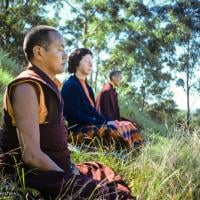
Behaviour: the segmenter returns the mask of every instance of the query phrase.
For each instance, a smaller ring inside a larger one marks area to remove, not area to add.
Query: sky
[[[186,110],[187,109],[186,94],[182,87],[177,87],[174,82],[172,85],[171,83],[171,90],[174,95],[174,99],[179,109],[184,110]],[[198,93],[199,94],[195,93],[197,94],[192,94],[190,98],[190,104],[191,110],[193,113],[196,109],[200,109],[200,94]],[[64,7],[60,12],[61,21],[60,24],[64,24],[64,21],[69,18],[69,20],[72,14],[70,12],[70,6],[66,3],[65,2]],[[62,80],[64,80],[63,79],[66,75],[67,74],[63,74],[58,77]],[[198,73],[197,77],[200,77],[200,70],[196,73]],[[53,11],[53,9],[50,13],[51,16]],[[73,5],[75,7],[77,6],[78,9],[78,5]]]
[[[176,103],[177,104],[179,109],[184,110],[188,109],[187,108],[186,94],[183,89],[183,88],[175,86],[174,84],[171,88],[171,92],[172,91],[174,95],[174,99]],[[194,111],[199,108],[200,110],[200,95],[198,94],[194,94],[196,95],[191,95],[190,100],[190,105],[191,111]]]

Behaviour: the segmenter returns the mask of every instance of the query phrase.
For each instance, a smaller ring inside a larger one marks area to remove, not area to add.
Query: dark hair
[[[38,45],[43,47],[47,50],[52,41],[51,40],[51,36],[50,38],[49,32],[51,32],[52,31],[57,33],[60,34],[55,28],[50,26],[44,25],[38,25],[29,30],[26,35],[24,39],[23,46],[23,50],[26,57],[29,62],[33,57],[33,50],[34,46]]]
[[[112,77],[114,76],[121,75],[121,71],[117,70],[112,70],[109,75],[110,80],[112,81]]]
[[[79,48],[75,50],[70,54],[68,61],[68,72],[71,73],[76,73],[76,70],[79,65],[81,60],[85,55],[90,54],[92,57],[92,53],[89,49],[85,48]]]

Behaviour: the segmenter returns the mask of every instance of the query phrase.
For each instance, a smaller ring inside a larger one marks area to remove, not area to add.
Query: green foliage
[[[0,68],[0,108],[1,106],[0,115],[0,125],[1,123],[2,116],[3,108],[2,110],[3,106],[3,96],[6,86],[12,79],[12,77],[8,72],[4,71]],[[1,64],[0,66],[1,68]]]
[[[1,47],[0,50],[0,65],[2,70],[6,71],[11,74],[16,75],[20,73],[18,72],[21,72],[23,68],[21,65],[17,64],[15,60],[11,58],[10,54],[6,52]]]
[[[124,78],[124,85],[128,88],[127,93],[130,98],[134,100],[141,110],[147,113],[151,110],[156,109],[163,106],[164,101],[172,101],[172,94],[169,89],[173,80],[180,86],[187,86],[190,91],[198,90],[199,82],[195,77],[199,60],[199,38],[199,3],[197,0],[187,1],[168,1],[164,3],[156,2],[147,4],[140,1],[114,1],[110,0],[92,1],[82,1],[76,0],[72,6],[73,18],[65,23],[69,28],[69,30],[65,30],[73,47],[84,46],[92,48],[97,65],[90,80],[96,91],[96,83],[102,83],[111,69],[117,68],[122,70]],[[189,78],[191,82],[189,86],[184,79],[175,75],[182,70],[186,73],[186,66],[189,66]],[[189,91],[188,96],[192,95]],[[176,103],[171,102],[173,106]]]
[[[103,0],[105,1],[89,1],[85,2],[79,1],[75,1],[79,10],[85,16],[79,15],[73,8],[72,11],[75,15],[71,21],[66,23],[73,32],[69,33],[73,39],[72,45],[76,46],[79,43],[90,48],[94,49],[94,56],[97,62],[97,66],[93,76],[90,81],[95,83],[99,80],[103,81],[103,77],[112,69],[117,68],[122,70],[127,83],[126,87],[130,87],[130,90],[134,90],[134,94],[132,96],[143,111],[146,103],[151,99],[156,100],[164,98],[164,96],[170,94],[166,89],[169,85],[172,78],[171,73],[162,70],[166,59],[168,50],[171,46],[170,42],[171,38],[167,39],[169,33],[165,31],[166,27],[162,27],[163,21],[154,13],[152,8],[138,1],[124,1],[123,4],[119,1]],[[105,60],[102,55],[106,52],[110,54]],[[136,84],[133,84],[135,80],[138,80]]]
[[[1,8],[0,21],[2,25],[0,29],[1,32],[0,41],[1,48],[5,49],[19,63],[24,63],[25,61],[22,51],[22,45],[23,35],[31,26],[39,24],[47,24],[55,26],[63,33],[67,43],[67,49],[70,50],[81,46],[85,46],[92,49],[96,63],[94,71],[89,80],[96,92],[104,81],[111,69],[117,68],[122,70],[124,78],[123,89],[126,88],[124,95],[128,95],[138,105],[139,109],[146,114],[151,110],[155,110],[160,115],[156,119],[162,118],[159,108],[163,106],[163,102],[172,100],[173,95],[169,90],[172,81],[176,81],[178,85],[184,87],[188,94],[188,101],[191,93],[199,90],[199,80],[195,78],[199,59],[199,25],[199,3],[197,0],[187,1],[167,1],[163,3],[155,1],[148,4],[144,1],[114,1],[110,0],[92,1],[93,0],[85,1],[75,0],[70,2],[65,0],[54,2],[52,0],[44,1],[37,0],[31,1],[9,1],[1,0]],[[63,7],[66,3],[71,9],[71,18],[67,18],[64,25],[58,27],[60,18],[59,12]],[[190,81],[186,81],[184,77],[176,77],[177,72],[187,72]],[[52,15],[45,15],[49,11]],[[179,48],[181,53],[177,53]]]
[[[141,128],[142,126],[142,132],[145,131],[154,130],[152,131],[158,132],[163,135],[166,133],[166,128],[164,123],[162,124],[156,122],[155,118],[151,118],[140,111],[138,106],[137,106],[133,100],[129,99],[126,97],[120,97],[120,108],[121,116],[125,117],[131,120],[134,120]]]
[[[1,23],[0,30],[1,33],[0,38],[0,46],[5,50],[10,53],[13,58],[20,64],[25,63],[25,60],[22,49],[23,39],[24,36],[26,31],[32,26],[42,24],[46,24],[55,26],[58,24],[56,18],[52,20],[46,16],[47,11],[44,6],[48,4],[46,3],[52,3],[52,1],[51,0],[47,1],[40,0],[22,1],[0,0],[0,25]]]
[[[190,97],[193,92],[198,92],[198,76],[197,71],[200,63],[199,59],[200,53],[199,49],[200,43],[199,39],[200,35],[199,21],[200,17],[200,2],[196,0],[188,1],[184,0],[182,1],[178,1],[171,5],[166,5],[161,8],[157,8],[157,13],[162,16],[167,24],[173,27],[171,30],[171,34],[174,35],[174,38],[170,44],[174,47],[172,52],[176,53],[176,57],[175,62],[171,62],[169,58],[169,65],[177,72],[182,72],[178,75],[182,78],[177,77],[178,80],[176,82],[177,86],[182,87],[186,93],[187,97],[187,125],[189,128],[190,120]],[[178,55],[174,50],[175,48],[181,50]]]
[[[4,85],[7,85],[12,79],[12,75],[2,69],[0,69],[0,78],[1,76],[0,81],[0,85],[1,91],[2,93],[2,88],[6,86]]]
[[[175,120],[177,115],[178,109],[177,110],[176,105],[172,99],[164,99],[158,103],[153,103],[155,104],[148,105],[147,110],[148,115],[154,120],[160,123],[160,122],[165,123],[170,126],[174,125]]]
[[[192,120],[191,125],[193,129],[198,128],[196,127],[200,127],[200,109],[195,110],[197,111],[192,115]]]
[[[0,49],[0,107],[2,108],[3,106],[3,96],[5,89],[7,85],[13,78],[13,74],[17,73],[20,69],[20,67],[10,58],[9,58],[8,54]],[[0,114],[0,122],[1,124],[2,114],[3,110],[1,109]]]

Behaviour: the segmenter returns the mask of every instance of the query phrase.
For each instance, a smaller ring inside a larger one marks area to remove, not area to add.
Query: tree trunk
[[[97,88],[97,80],[99,72],[99,66],[98,68],[100,59],[99,55],[100,51],[100,50],[98,50],[97,54],[97,58],[96,69],[95,80],[94,84],[95,82],[94,90],[96,94]]]
[[[186,83],[187,99],[187,121],[186,125],[187,123],[187,128],[189,128],[190,122],[190,87],[189,83],[190,73],[190,68],[189,63],[190,53],[189,40],[188,43],[188,48],[187,50],[188,54],[187,58],[186,73]]]
[[[142,113],[144,110],[145,103],[146,95],[145,86],[141,86],[142,102],[141,111]]]
[[[86,47],[87,47],[87,41],[88,27],[88,21],[87,16],[85,11],[84,27],[83,38],[84,38],[83,41],[83,46]]]
[[[9,0],[6,0],[6,3],[5,8],[7,9],[9,6]]]
[[[190,121],[190,90],[188,82],[189,78],[188,77],[188,73],[187,76],[187,126],[189,129]]]

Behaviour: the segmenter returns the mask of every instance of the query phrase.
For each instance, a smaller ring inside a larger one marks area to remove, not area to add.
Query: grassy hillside
[[[81,162],[87,160],[92,160],[99,161],[113,168],[121,174],[129,184],[133,192],[137,195],[139,199],[150,200],[167,200],[171,199],[175,200],[185,200],[200,199],[200,184],[199,180],[200,174],[200,129],[195,131],[190,135],[185,135],[184,132],[176,130],[170,133],[165,138],[152,132],[148,138],[148,143],[146,147],[142,149],[140,153],[137,153],[133,150],[129,152],[123,152],[119,153],[113,152],[97,152],[93,153],[87,152],[74,152],[73,157],[76,162]]]
[[[127,98],[120,95],[119,101],[120,107],[121,116],[131,119],[135,121],[141,126],[143,130],[148,131],[149,131],[149,129],[153,130],[157,132],[159,132],[163,135],[167,132],[166,128],[164,124],[159,124],[154,121],[148,116],[143,113],[141,113],[139,109],[132,99],[127,99]]]
[[[81,149],[77,147],[75,151],[72,152],[72,159],[77,163],[87,161],[96,161],[108,165],[120,174],[124,178],[131,188],[133,192],[139,199],[146,200],[196,200],[200,199],[200,184],[199,180],[200,174],[200,129],[193,132],[191,135],[187,135],[183,132],[179,130],[175,130],[167,135],[166,137],[161,136],[154,133],[149,134],[147,146],[137,153],[135,150],[118,152],[112,151],[104,151],[100,148],[99,148],[92,152],[87,149]],[[18,191],[19,199],[23,199],[28,189],[21,189],[15,185],[17,183],[9,182],[8,186],[11,191]],[[4,177],[4,181],[0,183],[0,191],[5,188],[6,182],[5,177],[2,176],[2,181]]]

